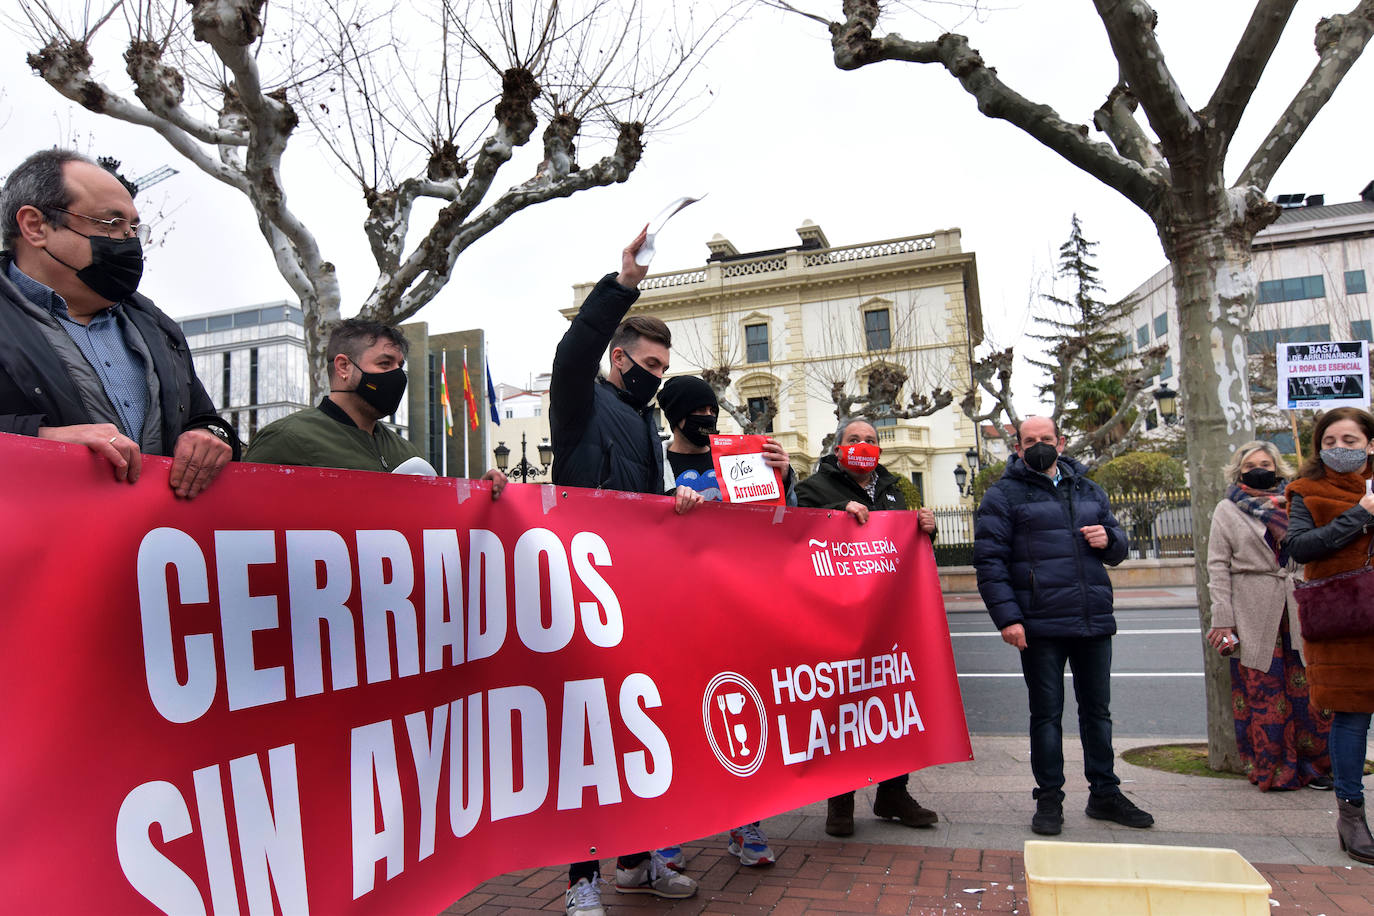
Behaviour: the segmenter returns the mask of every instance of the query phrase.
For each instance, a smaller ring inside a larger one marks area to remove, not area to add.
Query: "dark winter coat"
[[[593,288],[556,349],[550,380],[550,411],[551,441],[554,457],[551,477],[555,485],[662,494],[664,477],[663,454],[652,407],[636,408],[623,391],[598,375],[602,358],[619,323],[638,297],[638,291],[621,286],[610,273]]]
[[[0,256],[0,431],[36,437],[40,428],[94,423],[58,354],[20,304],[22,294],[8,278],[9,255]],[[229,433],[236,459],[239,455],[239,445],[231,425],[219,416],[195,372],[189,347],[179,326],[144,296],[135,294],[121,303],[125,314],[144,340],[159,383],[163,454],[170,456],[180,435],[188,430],[215,426]]]
[[[1057,487],[1048,476],[1029,469],[1018,456],[1012,456],[1002,477],[989,488],[979,508],[975,528],[974,562],[980,594],[998,630],[1017,623],[1024,625],[1028,637],[1088,637],[1114,634],[1113,591],[1105,566],[1116,565],[1126,557],[1128,546],[1125,532],[1111,513],[1105,491],[1086,477],[1082,465],[1061,455],[1057,463],[1063,476]],[[1079,529],[1091,525],[1104,525],[1109,540],[1103,549],[1090,548]]]
[[[880,464],[875,471],[877,481],[874,500],[870,500],[866,491],[849,473],[839,466],[835,455],[828,455],[821,459],[818,470],[796,486],[797,504],[802,507],[837,509],[842,510],[851,501],[857,502],[872,510],[907,509],[907,504],[897,478]]]

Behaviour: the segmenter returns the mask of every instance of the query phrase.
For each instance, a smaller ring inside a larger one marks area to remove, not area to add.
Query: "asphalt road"
[[[1202,640],[1195,608],[1164,609],[1117,609],[1118,634],[1113,639],[1112,713],[1115,736],[1206,737],[1206,718],[1202,671]],[[952,644],[970,733],[978,735],[1024,735],[1028,725],[1028,706],[1017,651],[1002,640],[984,611],[949,613]],[[1064,727],[1066,734],[1077,734],[1077,709],[1066,668]]]

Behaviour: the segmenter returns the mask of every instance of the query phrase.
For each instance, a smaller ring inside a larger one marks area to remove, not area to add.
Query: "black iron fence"
[[[1185,489],[1111,498],[1112,512],[1129,536],[1129,559],[1184,558],[1193,556],[1191,505],[1190,491]],[[941,566],[970,565],[973,560],[975,510],[971,507],[933,507],[937,522],[938,536],[935,542],[936,563]]]

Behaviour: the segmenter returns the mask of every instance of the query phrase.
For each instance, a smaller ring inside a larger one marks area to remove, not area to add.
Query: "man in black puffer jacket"
[[[976,524],[974,562],[980,594],[1004,641],[1020,650],[1030,709],[1031,766],[1038,785],[1032,831],[1053,836],[1062,830],[1064,770],[1062,743],[1063,674],[1066,661],[1072,670],[1086,774],[1090,789],[1087,816],[1133,827],[1150,827],[1154,819],[1121,794],[1111,741],[1110,694],[1111,636],[1116,633],[1112,587],[1104,564],[1117,565],[1127,556],[1127,535],[1112,515],[1105,492],[1087,477],[1081,464],[1061,455],[1065,442],[1051,419],[1030,416],[1020,424],[1016,449],[1002,478],[989,488],[979,508]]]

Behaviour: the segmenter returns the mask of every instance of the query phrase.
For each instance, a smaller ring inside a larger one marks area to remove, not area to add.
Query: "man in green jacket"
[[[341,322],[331,333],[326,350],[330,357],[330,392],[316,407],[303,410],[267,425],[253,437],[244,460],[251,462],[389,472],[410,458],[421,457],[413,445],[379,421],[397,411],[406,389],[404,363],[409,343],[399,330],[373,321],[351,319]]]
[[[330,356],[330,393],[315,407],[307,408],[267,425],[253,437],[243,460],[250,462],[392,473],[411,458],[424,462],[415,446],[380,421],[396,412],[408,385],[404,366],[409,344],[403,333],[395,327],[364,319],[350,319],[340,322],[331,333],[326,349]],[[491,470],[482,478],[493,481],[493,499],[507,483],[501,471]]]
[[[905,509],[907,505],[896,477],[878,463],[881,452],[875,427],[866,421],[854,420],[842,429],[833,453],[822,458],[818,471],[796,486],[798,506],[844,510],[861,525],[867,523],[871,511]],[[908,774],[881,781],[876,792],[873,810],[877,817],[897,820],[909,827],[932,827],[938,820],[937,813],[921,806],[907,791]],[[854,795],[852,791],[829,799],[825,829],[831,836],[851,836],[854,831]],[[918,526],[933,538],[937,529],[933,511],[922,506],[918,510]]]

